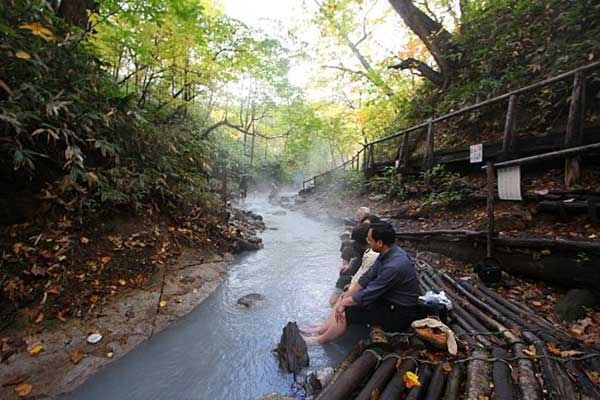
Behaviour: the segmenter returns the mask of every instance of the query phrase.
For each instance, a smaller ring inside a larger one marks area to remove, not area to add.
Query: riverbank
[[[115,283],[108,293],[101,297],[97,294],[91,294],[89,309],[72,311],[68,316],[58,314],[58,318],[44,318],[41,310],[31,306],[18,311],[18,317],[2,331],[2,362],[0,366],[0,397],[4,399],[18,398],[18,392],[29,398],[54,398],[77,387],[97,370],[122,357],[137,346],[189,312],[217,288],[234,257],[231,253],[260,248],[260,240],[256,236],[257,231],[264,227],[262,219],[254,214],[231,210],[232,217],[222,229],[232,232],[229,241],[215,241],[215,246],[205,245],[194,245],[194,241],[185,241],[174,235],[178,233],[191,239],[197,230],[190,227],[164,227],[165,231],[171,234],[170,240],[159,234],[155,235],[160,241],[156,252],[149,252],[144,256],[155,267],[143,274],[143,278],[136,282],[135,276],[125,279],[113,274],[111,278]],[[137,238],[139,244],[129,247],[145,249],[140,245],[146,243],[142,235],[122,239],[121,247],[113,234],[106,238],[114,247],[123,249],[123,242],[132,243]],[[94,344],[87,342],[91,334],[99,334],[100,340]],[[87,289],[83,282],[79,293],[84,294]]]

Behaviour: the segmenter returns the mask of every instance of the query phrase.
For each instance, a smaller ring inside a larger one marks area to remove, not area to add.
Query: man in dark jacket
[[[413,261],[409,255],[395,243],[395,232],[392,226],[386,223],[371,224],[367,239],[369,246],[380,255],[371,268],[359,279],[358,284],[344,294],[335,309],[335,322],[330,325],[325,332],[318,336],[306,337],[307,344],[325,343],[342,335],[348,324],[359,324],[380,325],[387,331],[402,331],[407,329],[416,317],[416,307],[419,294],[418,281]]]

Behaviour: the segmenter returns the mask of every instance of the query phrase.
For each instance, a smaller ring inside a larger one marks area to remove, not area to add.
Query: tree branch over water
[[[207,139],[210,133],[214,130],[222,126],[226,126],[239,131],[240,132],[251,136],[255,136],[263,138],[269,140],[287,137],[291,131],[286,132],[285,134],[270,136],[257,132],[253,132],[249,131],[238,125],[233,124],[226,119],[218,122],[212,125],[205,130],[201,135],[201,139]]]

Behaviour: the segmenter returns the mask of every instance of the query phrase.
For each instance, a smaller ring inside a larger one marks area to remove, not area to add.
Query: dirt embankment
[[[78,259],[84,267],[74,268],[80,279],[79,288],[64,277],[55,277],[50,273],[35,278],[48,281],[40,300],[15,309],[10,323],[0,332],[0,341],[2,360],[0,364],[0,399],[19,398],[19,394],[31,398],[51,398],[74,389],[100,368],[123,356],[136,346],[190,311],[207,297],[218,285],[234,257],[231,253],[259,248],[261,244],[255,233],[264,226],[260,217],[232,209],[232,218],[220,228],[228,232],[229,240],[211,240],[199,224],[187,223],[176,226],[145,220],[131,221],[106,233],[91,235],[91,231],[86,232],[86,244],[79,240],[77,248],[94,242],[94,250],[83,248],[87,257]],[[92,334],[100,334],[99,342],[92,344],[87,341]],[[60,292],[48,291],[54,284]],[[78,291],[83,300],[73,300]],[[34,246],[29,245],[31,254],[37,253]],[[64,296],[61,302],[55,298]]]

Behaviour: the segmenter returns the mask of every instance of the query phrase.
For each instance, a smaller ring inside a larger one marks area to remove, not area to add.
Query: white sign
[[[479,143],[481,144],[471,145],[470,148],[470,163],[478,163],[483,161],[483,144]]]
[[[499,198],[503,200],[522,200],[521,191],[521,181],[520,166],[514,166],[510,167],[498,169],[498,190]]]

